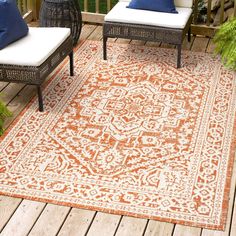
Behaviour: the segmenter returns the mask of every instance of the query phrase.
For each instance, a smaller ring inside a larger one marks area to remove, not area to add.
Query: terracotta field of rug
[[[183,67],[176,70],[176,50],[123,44],[108,44],[108,61],[102,60],[102,46],[100,42],[86,41],[77,48],[75,54],[75,76],[69,77],[68,61],[55,71],[43,91],[45,107],[45,112],[39,112],[37,98],[33,99],[0,139],[0,194],[57,204],[112,213],[220,230],[224,229],[227,213],[230,184],[234,158],[235,142],[236,80],[235,73],[224,68],[219,59],[208,54],[184,51],[182,57]]]

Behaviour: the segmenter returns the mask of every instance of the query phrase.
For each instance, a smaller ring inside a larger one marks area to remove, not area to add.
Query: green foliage
[[[226,67],[230,68],[231,69],[236,70],[236,18],[233,18],[227,22],[222,25],[217,32],[213,40],[216,45],[216,47],[215,51],[221,55],[222,60]]]
[[[3,124],[6,118],[11,116],[12,115],[11,113],[4,104],[0,101],[0,136],[2,135],[4,130],[3,129]]]

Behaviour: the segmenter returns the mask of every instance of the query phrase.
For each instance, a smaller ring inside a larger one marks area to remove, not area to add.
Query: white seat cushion
[[[180,7],[180,8],[177,7],[178,14],[160,12],[143,10],[132,9],[125,7],[130,3],[128,2],[123,1],[117,3],[105,17],[105,21],[110,22],[118,22],[135,24],[139,24],[156,26],[182,29],[184,28],[192,12],[192,8],[184,8]]]
[[[47,27],[47,28],[40,27],[38,28],[29,28],[29,32],[27,36],[9,45],[0,51],[0,64],[5,64],[27,66],[40,66],[65,40],[70,34],[70,28]]]

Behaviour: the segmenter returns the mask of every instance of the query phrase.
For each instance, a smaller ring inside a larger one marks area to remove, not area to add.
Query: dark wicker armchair
[[[139,10],[127,8],[129,1],[125,0],[120,0],[114,7],[105,17],[103,28],[103,57],[105,61],[107,58],[107,45],[106,45],[108,37],[115,38],[122,38],[142,40],[149,41],[160,41],[166,43],[173,44],[177,46],[177,68],[181,68],[181,52],[182,44],[183,40],[188,32],[188,39],[190,42],[190,34],[191,36],[190,28],[192,20],[192,0],[175,0],[175,3],[178,14],[164,13],[152,11]]]
[[[30,28],[27,36],[9,45],[0,51],[0,81],[23,83],[37,86],[39,106],[39,111],[44,111],[41,86],[49,74],[63,61],[65,57],[69,55],[70,59],[70,75],[73,75],[73,43],[70,29],[66,28],[52,28]]]

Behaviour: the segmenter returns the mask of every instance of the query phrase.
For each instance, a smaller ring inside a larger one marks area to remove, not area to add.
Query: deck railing
[[[212,36],[217,28],[228,19],[235,17],[236,17],[236,0],[227,0],[229,1],[224,0],[220,0],[218,3],[218,8],[214,5],[212,4],[216,3],[216,1],[210,0],[207,1],[206,7],[206,11],[205,18],[204,22],[198,22],[199,19],[198,19],[201,12],[199,10],[199,4],[204,0],[194,0],[193,25],[192,23],[193,32],[195,29],[196,33],[197,33],[208,36]]]
[[[214,2],[218,2],[213,0],[194,0],[193,14],[193,18],[192,31],[194,34],[198,34],[206,36],[213,36],[215,31],[219,25],[225,21],[226,12],[226,8],[229,8],[229,3],[231,3],[231,9],[227,9],[227,13],[228,17],[236,17],[236,0],[220,0],[220,3],[218,7],[217,14],[214,9],[212,10]],[[119,1],[117,0],[74,0],[79,2],[82,12],[83,21],[93,23],[103,23],[105,14]],[[37,18],[40,6],[40,2],[43,0],[17,0],[19,8],[23,14],[29,14],[28,18],[33,18],[33,19]],[[199,15],[202,14],[200,10],[200,5],[204,2],[206,2],[204,12],[204,17],[202,17],[203,21],[199,23]],[[217,18],[217,23],[211,21],[215,18]]]
[[[82,10],[83,21],[97,23],[103,23],[105,14],[111,10],[111,8],[120,0],[76,0],[80,2],[80,6]]]
[[[226,17],[225,16],[225,9],[228,8],[229,10],[229,3],[231,2],[231,8],[229,17],[236,17],[236,0],[230,0],[228,1],[224,0],[220,0],[220,3],[218,7],[217,14],[215,9],[212,9],[214,0],[203,1],[205,0],[194,0],[193,15],[193,19],[192,30],[194,34],[198,34],[212,37],[214,33],[218,26],[224,22]],[[104,19],[105,14],[115,5],[118,0],[79,0],[80,5],[82,9],[83,20],[89,22],[98,23],[102,23]],[[206,1],[205,8],[204,22],[199,22],[199,14],[201,14],[200,5]],[[214,17],[217,18],[217,24],[212,22]]]

